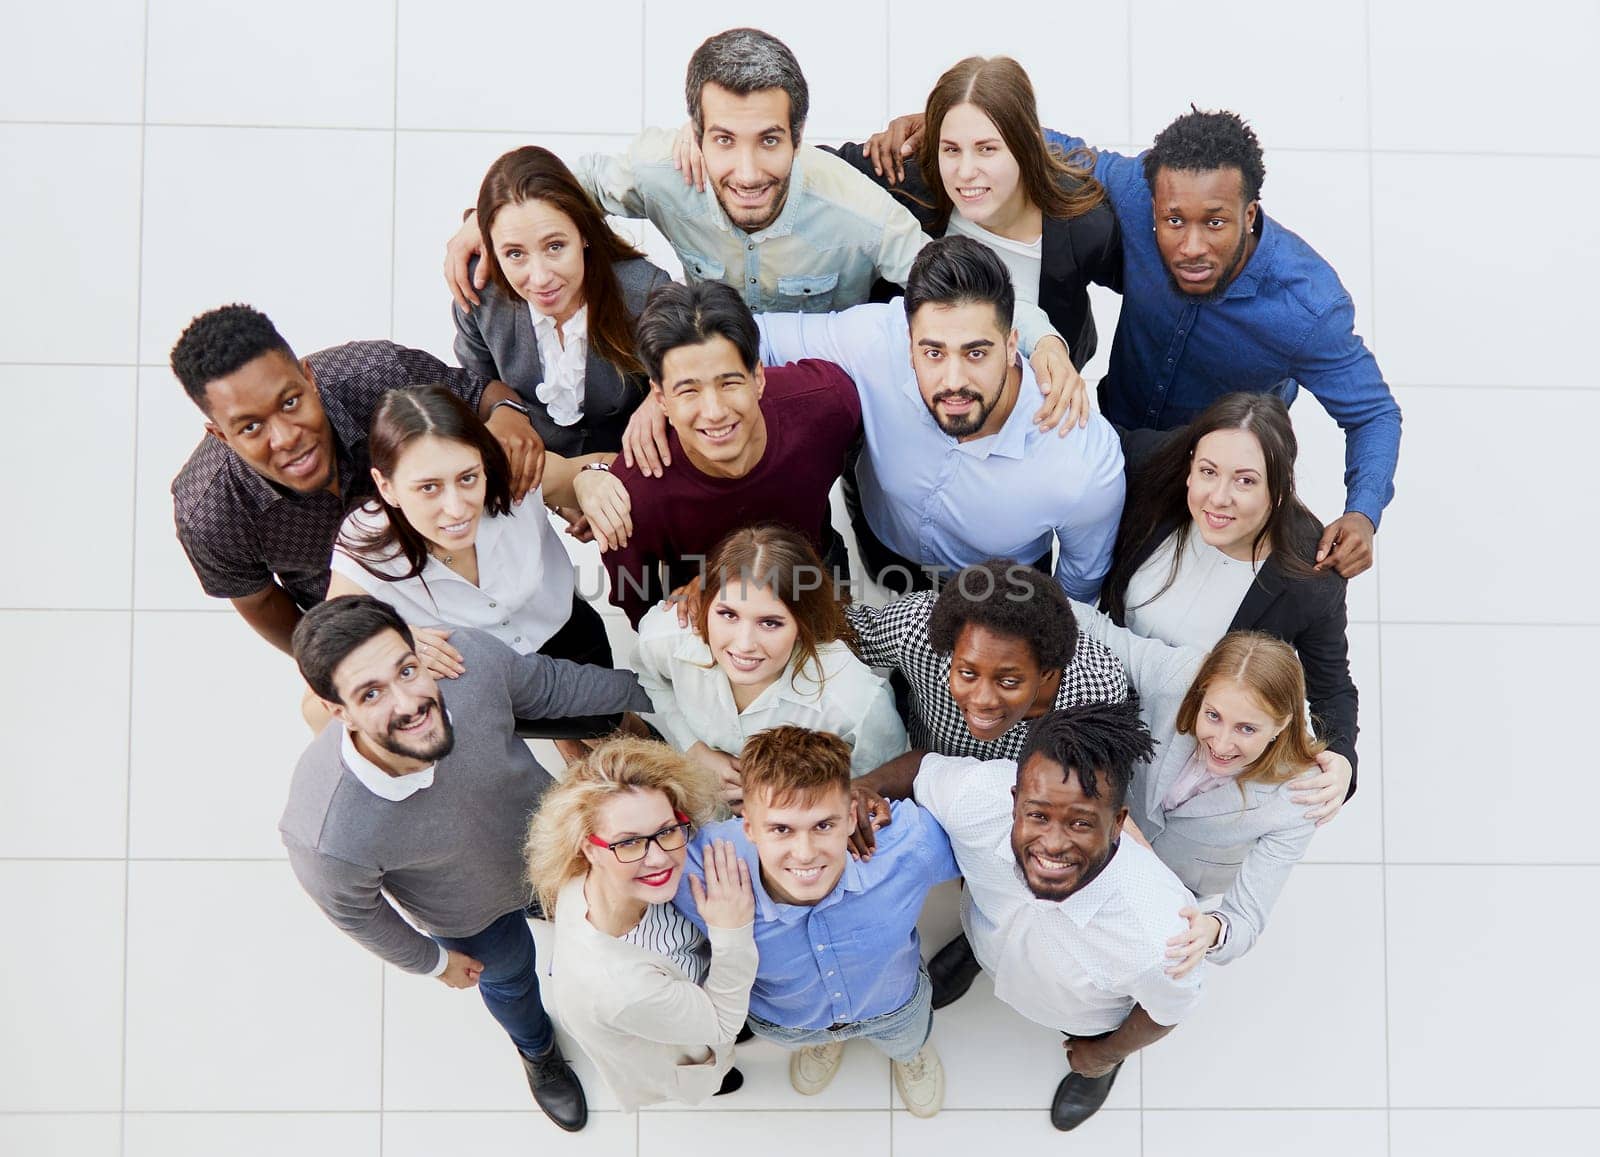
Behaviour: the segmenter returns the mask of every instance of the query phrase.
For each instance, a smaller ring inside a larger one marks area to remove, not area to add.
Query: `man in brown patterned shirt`
[[[444,364],[429,354],[384,341],[352,342],[298,359],[267,317],[246,305],[230,305],[203,314],[190,324],[171,351],[172,370],[206,417],[206,434],[172,483],[177,535],[207,595],[228,599],[257,632],[284,652],[303,611],[326,597],[333,544],[346,510],[372,493],[366,434],[377,403],[387,390],[418,384],[441,384],[477,409],[509,456],[516,498],[540,483],[545,448],[510,387]]]

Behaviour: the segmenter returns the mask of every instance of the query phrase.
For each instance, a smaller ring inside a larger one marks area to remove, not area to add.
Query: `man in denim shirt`
[[[1333,268],[1302,239],[1266,215],[1258,202],[1265,167],[1256,135],[1235,112],[1192,112],[1176,119],[1138,158],[1099,150],[1095,170],[1118,217],[1123,239],[1123,301],[1107,373],[1098,392],[1104,416],[1123,430],[1168,430],[1184,425],[1224,393],[1242,390],[1277,393],[1289,403],[1303,385],[1347,433],[1345,514],[1326,527],[1318,546],[1317,566],[1351,578],[1371,567],[1373,536],[1392,494],[1400,437],[1401,413],[1371,353],[1354,330],[1354,305]],[[876,163],[893,167],[897,157],[908,153],[921,129],[920,114],[898,118],[867,146]],[[1082,139],[1046,129],[1047,141],[1068,151],[1086,146]],[[1137,462],[1137,443],[1127,446]]]
[[[791,1048],[790,1083],[803,1095],[820,1093],[838,1072],[846,1040],[864,1037],[891,1058],[895,1082],[908,1111],[921,1118],[937,1114],[943,1099],[943,1070],[931,1043],[931,985],[922,964],[916,923],[928,890],[959,874],[948,838],[927,813],[908,800],[893,805],[892,823],[877,834],[876,852],[866,860],[852,859],[847,842],[856,825],[850,787],[850,749],[835,735],[786,726],[764,732],[747,741],[740,758],[745,804],[744,818],[707,826],[690,845],[689,866],[674,904],[704,931],[687,883],[689,873],[701,874],[704,852],[716,839],[730,839],[749,865],[756,902],[755,934],[760,960],[750,999],[750,1026],[755,1033]]]
[[[674,163],[675,130],[646,129],[623,154],[586,154],[571,167],[578,180],[610,216],[650,220],[674,248],[688,282],[723,281],[739,292],[753,312],[824,312],[866,302],[878,277],[903,286],[914,258],[928,239],[914,216],[888,193],[835,156],[800,143],[810,100],[807,83],[793,54],[780,40],[756,29],[739,28],[710,37],[691,57],[686,84],[688,110],[703,159],[705,182],[699,186]],[[1077,399],[1085,388],[1072,364],[1066,344],[1040,309],[1019,303],[1017,323],[1023,349],[1051,400],[1063,386]],[[459,306],[470,309],[488,276],[481,261],[474,275],[468,263],[483,247],[475,216],[471,214],[447,247],[446,278]]]

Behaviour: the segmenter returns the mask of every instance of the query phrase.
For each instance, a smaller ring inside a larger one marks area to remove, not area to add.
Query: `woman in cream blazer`
[[[1086,604],[1072,602],[1080,629],[1118,655],[1139,695],[1141,715],[1159,745],[1152,761],[1138,766],[1127,803],[1131,817],[1159,857],[1200,900],[1201,907],[1185,910],[1191,930],[1169,943],[1170,973],[1183,975],[1205,958],[1225,964],[1253,946],[1294,865],[1303,857],[1317,826],[1290,796],[1296,777],[1320,769],[1350,778],[1349,761],[1314,740],[1305,724],[1305,679],[1293,648],[1258,632],[1230,632],[1209,652],[1140,637]]]
[[[707,850],[705,879],[691,878],[691,894],[709,930],[709,944],[672,904],[683,873],[690,827],[712,815],[717,796],[713,775],[659,742],[619,737],[595,748],[546,794],[530,828],[527,851],[530,878],[556,928],[548,987],[557,1020],[587,1053],[625,1111],[668,1100],[693,1104],[740,1087],[743,1077],[732,1067],[734,1042],[745,1020],[758,958],[753,936],[754,901],[748,870],[726,840]]]

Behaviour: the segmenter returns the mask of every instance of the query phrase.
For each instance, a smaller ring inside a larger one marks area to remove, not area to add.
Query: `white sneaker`
[[[928,1118],[937,1114],[942,1107],[944,1094],[944,1076],[941,1062],[931,1042],[924,1044],[915,1056],[906,1062],[891,1061],[895,1085],[908,1111],[915,1117]]]
[[[809,1096],[819,1094],[831,1083],[841,1066],[844,1047],[843,1042],[831,1042],[826,1044],[805,1046],[791,1054],[789,1070],[792,1087],[800,1094]]]

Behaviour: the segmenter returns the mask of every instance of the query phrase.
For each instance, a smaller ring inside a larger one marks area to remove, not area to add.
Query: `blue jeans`
[[[442,947],[471,956],[484,964],[477,987],[487,1009],[525,1056],[536,1057],[549,1050],[555,1039],[552,1025],[542,1005],[535,963],[535,944],[524,912],[520,909],[501,916],[480,932],[464,938],[434,937]]]
[[[893,1060],[904,1062],[911,1060],[926,1042],[931,1032],[931,982],[925,968],[920,971],[916,988],[911,998],[899,1008],[878,1016],[840,1026],[820,1029],[798,1029],[777,1025],[750,1014],[747,1021],[755,1035],[772,1040],[790,1049],[860,1038],[867,1039]]]

